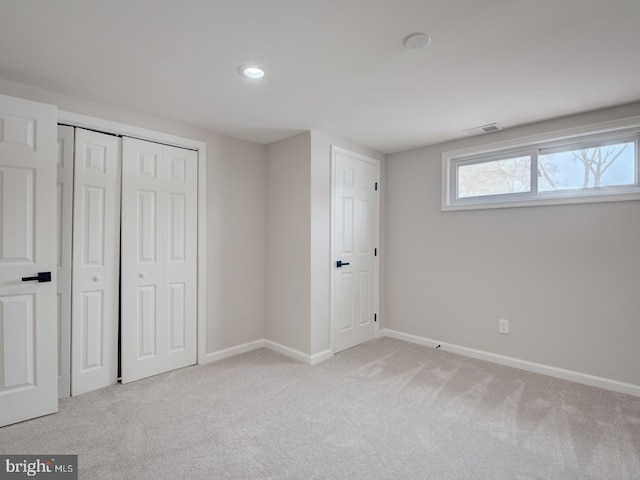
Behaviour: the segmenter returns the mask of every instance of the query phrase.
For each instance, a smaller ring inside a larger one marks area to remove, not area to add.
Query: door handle
[[[344,262],[340,260],[339,259],[336,263],[336,267],[339,268],[343,266],[350,265],[350,263],[348,262]]]
[[[22,277],[22,281],[24,282],[29,281],[36,281],[41,283],[50,282],[51,282],[51,272],[40,272],[36,275],[38,276],[26,277]]]

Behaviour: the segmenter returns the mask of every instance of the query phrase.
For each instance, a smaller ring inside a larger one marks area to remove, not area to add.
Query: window
[[[538,191],[556,191],[572,189],[587,189],[600,187],[627,186],[636,184],[636,162],[637,138],[628,138],[601,143],[590,142],[580,145],[574,145],[567,147],[540,149],[538,157]]]
[[[531,168],[531,155],[520,156],[501,159],[486,159],[476,162],[462,163],[458,164],[458,198],[468,198],[492,195],[509,194],[525,192],[529,192],[531,188],[530,174]]]
[[[640,134],[640,121],[637,127],[566,136],[558,139],[503,143],[499,148],[484,147],[482,152],[475,153],[471,151],[445,152],[443,156],[443,210],[507,207],[549,204],[640,199],[639,166],[638,154]]]

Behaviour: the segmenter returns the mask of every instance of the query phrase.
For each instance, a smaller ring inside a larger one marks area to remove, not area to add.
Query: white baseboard
[[[326,350],[310,356],[310,365],[315,365],[330,358],[334,355],[332,351],[329,349]]]
[[[545,375],[617,392],[640,397],[640,386],[578,372],[536,363],[461,346],[438,341],[431,339],[388,329],[380,329],[380,335],[416,344],[434,348],[438,345],[443,350],[469,357]]]
[[[311,356],[298,350],[294,349],[270,340],[264,339],[264,347],[273,351],[289,357],[307,364],[311,364]]]
[[[272,341],[264,339],[254,341],[214,352],[206,353],[203,361],[199,361],[199,364],[205,364],[221,360],[233,356],[261,348],[266,348],[304,363],[311,365],[315,365],[332,357],[334,353],[330,350],[326,350],[313,355],[309,355],[297,350]]]
[[[244,353],[264,347],[265,343],[264,339],[254,341],[250,342],[214,352],[204,354],[204,361],[198,362],[201,364],[209,363],[221,360],[233,356]]]

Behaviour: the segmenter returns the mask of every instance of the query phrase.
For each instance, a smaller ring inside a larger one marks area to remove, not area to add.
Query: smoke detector
[[[491,133],[498,131],[503,130],[503,127],[497,123],[493,123],[478,127],[477,127],[463,131],[470,136],[475,136],[484,134]]]
[[[431,37],[424,33],[413,33],[405,38],[403,42],[404,47],[410,50],[414,50],[421,49],[429,45],[431,41]]]

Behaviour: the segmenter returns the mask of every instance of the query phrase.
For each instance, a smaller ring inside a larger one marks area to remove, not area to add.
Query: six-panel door
[[[197,237],[197,152],[129,138],[123,141],[122,222],[122,382],[124,383],[196,363]]]
[[[375,332],[376,299],[377,283],[376,258],[378,219],[378,194],[376,190],[379,168],[376,162],[334,148],[333,159],[334,176],[332,233],[333,237],[333,308],[334,352],[338,352],[374,338]]]
[[[57,110],[51,106],[0,95],[0,426],[10,424],[57,411],[58,405],[57,391],[56,252],[56,132]],[[41,272],[51,274],[51,281],[45,282],[46,275],[37,276]]]

